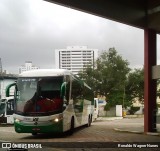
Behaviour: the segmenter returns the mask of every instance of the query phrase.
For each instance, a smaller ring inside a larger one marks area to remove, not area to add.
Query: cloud
[[[32,63],[41,68],[50,68],[54,67],[54,49],[61,49],[65,48],[70,45],[86,45],[90,48],[93,48],[101,50],[107,50],[111,47],[115,47],[118,52],[126,59],[129,61],[132,66],[143,65],[143,53],[144,49],[143,42],[143,30],[132,27],[92,15],[61,6],[56,5],[45,1],[39,0],[0,0],[0,57],[2,58],[3,68],[8,70],[14,73],[18,73],[18,67],[28,60],[34,62]]]

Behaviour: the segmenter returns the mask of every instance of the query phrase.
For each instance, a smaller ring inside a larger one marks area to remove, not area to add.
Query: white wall
[[[122,117],[122,105],[116,105],[116,116],[118,117]]]

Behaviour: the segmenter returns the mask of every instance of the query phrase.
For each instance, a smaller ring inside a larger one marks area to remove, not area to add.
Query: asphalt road
[[[130,128],[136,128],[138,127],[143,128],[143,118],[135,118],[134,119],[130,119],[108,120],[96,120],[98,121],[92,123],[91,127],[81,127],[76,129],[73,135],[68,135],[67,133],[59,135],[60,134],[39,134],[35,136],[33,136],[30,134],[19,134],[14,131],[14,127],[12,126],[1,126],[0,129],[0,142],[6,143],[27,144],[25,143],[32,144],[37,144],[42,146],[42,149],[40,148],[35,150],[39,151],[44,150],[60,150],[58,151],[67,150],[96,150],[94,151],[101,150],[118,150],[120,151],[125,149],[126,150],[138,150],[142,149],[149,150],[160,150],[160,136],[156,136],[150,135],[125,132],[116,131],[115,128],[121,128],[125,129]],[[133,143],[136,145],[133,149]],[[7,150],[5,149],[0,149],[1,150]],[[34,150],[34,149],[28,149],[30,150]],[[140,146],[136,147],[138,146],[137,145],[142,145]],[[119,149],[118,147],[119,144]],[[147,147],[145,146],[148,145]],[[155,147],[153,148],[150,147]]]

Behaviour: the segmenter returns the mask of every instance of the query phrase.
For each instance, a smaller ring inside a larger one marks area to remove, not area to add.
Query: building
[[[56,68],[65,69],[71,70],[74,74],[76,74],[80,71],[83,70],[84,67],[89,64],[94,66],[94,62],[95,62],[98,56],[98,49],[91,49],[86,46],[69,46],[65,49],[56,49],[55,52],[55,64]]]
[[[34,69],[38,69],[40,68],[33,65],[32,66],[32,62],[31,61],[27,61],[26,61],[24,66],[23,64],[20,68],[19,66],[19,74],[25,71],[34,70]]]

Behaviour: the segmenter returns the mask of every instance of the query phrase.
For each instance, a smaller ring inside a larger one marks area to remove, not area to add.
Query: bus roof
[[[70,70],[62,69],[35,69],[37,70],[32,70],[26,71],[20,74],[19,73],[19,77],[49,77],[56,76],[71,75],[75,77],[73,78],[75,78],[79,81],[81,81],[84,85],[90,89],[91,89],[84,81],[80,79],[75,75],[74,76]]]
[[[39,77],[54,76],[70,75],[73,73],[71,71],[64,69],[36,69],[38,70],[33,70],[22,72],[24,73],[19,74],[19,77]]]

